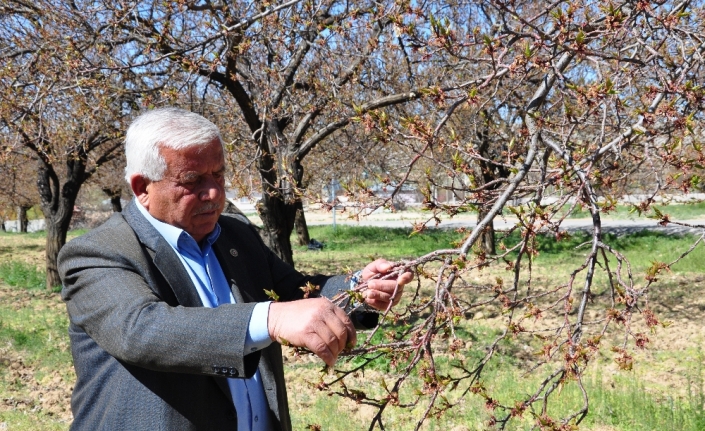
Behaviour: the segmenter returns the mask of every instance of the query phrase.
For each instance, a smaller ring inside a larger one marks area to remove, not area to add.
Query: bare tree
[[[74,2],[69,5],[32,5],[9,1],[0,6],[2,40],[0,77],[4,144],[39,159],[39,189],[48,226],[47,267],[61,244],[79,186],[117,155],[123,118],[142,107],[176,102],[214,118],[224,131],[230,160],[241,169],[232,178],[245,188],[261,187],[260,212],[269,246],[292,264],[290,239],[304,187],[320,188],[332,166],[356,203],[373,208],[390,204],[409,183],[426,190],[427,222],[415,227],[420,232],[441,217],[475,210],[479,222],[460,245],[397,263],[397,271],[415,270],[421,283],[402,309],[385,311],[383,320],[407,323],[384,335],[382,343],[371,343],[379,328],[350,353],[360,355],[364,365],[340,367],[318,387],[377,408],[369,429],[383,428],[388,407],[421,408],[416,430],[432,415],[440,415],[454,406],[444,395],[454,390],[483,398],[491,412],[490,425],[504,429],[523,413],[531,411],[537,429],[560,430],[579,424],[588,412],[589,395],[583,384],[583,374],[598,352],[613,348],[619,366],[629,367],[630,349],[646,344],[645,330],[632,324],[634,314],[642,313],[647,329],[659,323],[647,300],[659,273],[678,262],[655,263],[640,284],[624,255],[604,238],[601,215],[613,209],[619,194],[636,190],[646,196],[634,210],[648,211],[656,194],[689,191],[699,185],[704,157],[699,132],[703,115],[703,1],[613,0],[605,3],[583,0],[540,2],[521,0],[390,2],[290,1],[281,3],[196,1]],[[587,208],[593,221],[586,259],[567,277],[542,290],[531,283],[538,235],[567,236],[562,221],[578,208]],[[499,402],[483,376],[504,343],[537,343],[542,354],[527,371],[542,378],[536,389],[512,403]],[[436,359],[439,350],[451,355],[465,346],[456,328],[466,316],[488,308],[501,311],[503,330],[484,349],[480,358],[447,369]],[[382,397],[358,388],[347,378],[381,356],[389,359],[399,373],[385,379]],[[568,382],[578,385],[583,404],[563,418],[550,417],[547,406]],[[495,248],[487,237],[496,216],[510,212],[517,223]],[[506,267],[508,275],[488,284],[473,283],[471,275],[489,267]],[[424,383],[420,393],[402,401],[399,394],[415,374]],[[624,331],[623,343],[611,346],[602,336],[614,328]],[[606,294],[595,297],[595,275],[604,272]],[[336,300],[349,303],[366,287],[362,285]],[[439,201],[432,191],[444,187],[455,199]],[[551,314],[561,323],[547,328],[538,318]],[[385,193],[378,193],[363,174],[384,185]],[[674,223],[666,214],[657,213],[661,224]]]
[[[346,379],[362,367],[343,367],[320,385],[323,389],[378,408],[369,428],[384,428],[385,410],[391,406],[423,407],[416,430],[431,416],[438,416],[454,406],[446,396],[451,392],[482,397],[492,413],[488,425],[503,429],[526,412],[532,413],[536,430],[568,430],[586,418],[590,396],[583,383],[584,372],[600,351],[612,350],[619,367],[631,367],[631,350],[647,344],[646,330],[660,324],[647,299],[659,275],[695,249],[703,237],[669,263],[654,262],[641,284],[623,254],[603,236],[602,215],[614,209],[619,193],[637,190],[647,195],[634,209],[647,212],[657,194],[691,191],[700,181],[704,156],[699,132],[703,114],[703,56],[705,33],[700,17],[704,11],[702,2],[614,1],[604,4],[582,1],[558,1],[545,5],[527,1],[494,0],[489,2],[427,3],[404,14],[396,21],[411,64],[423,64],[414,79],[435,77],[437,85],[424,90],[425,95],[408,106],[372,110],[360,115],[370,134],[388,145],[397,145],[410,153],[405,170],[390,180],[398,189],[421,168],[426,170],[429,183],[447,187],[456,197],[455,202],[440,202],[427,192],[428,223],[440,216],[478,210],[479,222],[458,248],[437,251],[399,264],[399,270],[415,269],[420,279],[434,287],[430,295],[418,291],[404,310],[384,313],[389,321],[411,322],[376,346],[368,341],[353,352],[368,359],[385,357],[396,365],[397,374],[385,381],[383,395],[376,396]],[[594,222],[584,261],[565,279],[540,290],[531,282],[537,236],[548,234],[560,240],[569,234],[560,226],[569,213],[585,207]],[[512,402],[500,402],[483,376],[504,343],[535,345],[542,354],[527,365],[530,375],[544,375],[535,390]],[[485,347],[481,359],[445,368],[436,358],[440,352],[452,355],[465,344],[456,328],[466,316],[488,308],[502,311],[503,331]],[[516,218],[517,241],[506,235],[494,253],[480,242],[494,218],[504,211]],[[550,417],[548,406],[566,384],[576,384],[584,398],[581,406],[564,417]],[[490,266],[510,271],[493,284],[474,284],[470,275]],[[400,391],[414,374],[424,382],[420,395],[400,400]],[[612,344],[602,337],[610,330],[623,330],[623,342]],[[554,315],[559,323],[554,328],[542,324],[540,317]],[[608,285],[595,287],[595,276],[601,270]],[[669,216],[656,211],[660,224],[674,223]],[[643,314],[644,328],[632,322],[635,314]],[[378,196],[377,204],[389,202],[390,196]],[[341,303],[357,293],[340,296]]]
[[[92,36],[93,29],[85,22],[72,20],[74,5],[59,5],[8,1],[0,5],[1,37],[6,42],[0,53],[0,90],[3,102],[0,108],[0,114],[5,148],[32,158],[36,164],[36,183],[47,231],[46,251],[47,289],[61,284],[55,264],[58,253],[65,242],[76,199],[81,186],[103,165],[121,154],[121,120],[130,110],[130,84],[124,80],[114,81],[107,75],[86,71],[85,65],[100,58],[101,48]]]
[[[5,151],[0,157],[0,176],[3,186],[0,192],[0,200],[5,208],[7,213],[14,212],[16,216],[17,224],[17,231],[25,234],[28,230],[28,222],[27,213],[39,200],[36,187],[33,183],[31,166],[33,161],[31,159],[11,151]]]
[[[393,2],[358,2],[354,4],[330,0],[310,3],[294,0],[264,7],[253,1],[226,3],[197,2],[177,3],[144,1],[127,8],[107,2],[100,5],[104,13],[115,23],[113,32],[106,34],[105,46],[114,48],[112,55],[116,60],[109,69],[136,72],[151,68],[174,78],[179,72],[184,81],[183,88],[220,96],[232,115],[237,114],[244,122],[239,128],[243,143],[235,146],[246,149],[255,162],[262,190],[262,201],[258,207],[269,246],[286,261],[292,263],[290,237],[297,212],[302,210],[301,194],[305,159],[312,149],[369,111],[419,98],[422,94],[412,90],[408,81],[400,82],[391,78],[409,69],[404,60],[404,50],[395,34],[395,20],[405,8]]]

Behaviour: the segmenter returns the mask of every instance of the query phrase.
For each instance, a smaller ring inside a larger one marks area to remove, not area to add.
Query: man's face
[[[205,146],[176,150],[165,147],[160,147],[160,152],[166,162],[167,167],[163,180],[147,182],[146,192],[137,197],[152,216],[159,220],[182,229],[189,233],[198,243],[213,230],[224,207],[225,199],[224,181],[225,165],[221,143],[217,139]]]

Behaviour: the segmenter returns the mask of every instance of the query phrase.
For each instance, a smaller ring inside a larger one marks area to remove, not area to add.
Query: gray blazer
[[[300,299],[303,293],[299,288],[309,282],[321,286],[321,294],[330,297],[348,286],[344,276],[304,276],[282,261],[265,246],[252,226],[234,217],[222,216],[219,221],[222,231],[213,247],[237,302],[214,308],[204,308],[187,272],[170,246],[141,214],[133,200],[121,214],[114,215],[103,225],[66,244],[59,254],[59,270],[63,284],[62,295],[70,317],[69,335],[77,379],[71,402],[74,419],[72,430],[146,430],[236,430],[237,419],[226,377],[247,378],[259,367],[275,430],[291,430],[280,345],[274,343],[264,350],[248,354],[243,347],[254,303],[269,300],[263,289],[274,290],[282,301]],[[364,315],[357,325],[369,326],[375,321]]]

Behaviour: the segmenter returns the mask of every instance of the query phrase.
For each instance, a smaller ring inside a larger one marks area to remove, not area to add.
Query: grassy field
[[[629,371],[619,370],[608,351],[591,365],[586,385],[592,402],[590,412],[580,429],[600,431],[617,430],[705,430],[704,352],[705,330],[705,255],[700,247],[661,278],[651,293],[651,305],[661,320],[670,324],[650,335],[649,348],[634,353],[634,367]],[[0,411],[0,430],[66,430],[71,422],[69,399],[74,377],[66,332],[67,320],[64,307],[57,294],[43,290],[43,237],[41,233],[26,235],[1,233],[0,238]],[[295,248],[297,268],[305,271],[340,272],[361,268],[365,263],[378,257],[394,260],[414,257],[435,249],[449,247],[461,239],[461,235],[451,231],[434,231],[410,237],[408,230],[338,226],[311,228],[311,236],[327,244],[323,251],[309,251],[304,247]],[[294,429],[348,430],[367,429],[373,410],[368,406],[328,396],[314,388],[321,379],[321,363],[316,359],[287,350],[285,360]],[[670,262],[691,245],[695,238],[644,233],[621,237],[606,237],[605,242],[624,252],[632,263],[635,276],[640,279],[654,260]],[[534,261],[534,284],[548,284],[557,277],[565,277],[567,269],[585,257],[586,249],[578,246],[587,238],[576,233],[572,238],[558,243],[547,237],[539,241],[539,254]],[[540,377],[523,374],[521,364],[530,355],[506,345],[506,353],[488,366],[484,377],[500,401],[528,392]],[[423,429],[456,431],[485,429],[489,415],[482,398],[469,396],[460,400],[460,390],[450,394],[450,401],[460,403],[446,415],[428,422]],[[459,327],[467,342],[461,354],[467,359],[479,356],[485,343],[497,335],[502,315],[488,313],[484,316],[468,316]],[[355,378],[361,386],[368,382],[370,394],[379,391],[379,381],[391,378],[397,370],[389,362],[380,361]],[[424,407],[420,405],[410,411],[390,408],[385,424],[391,430],[412,430]],[[579,390],[570,384],[563,387],[555,413],[566,411],[579,402]],[[527,414],[526,420],[515,423],[510,429],[528,429],[532,418]],[[496,269],[478,275],[478,280],[500,274],[502,270]],[[414,389],[410,386],[401,397],[412,397]],[[354,359],[343,359],[340,367],[349,366]],[[439,361],[450,362],[453,358],[440,356]],[[605,282],[598,279],[595,286],[603,286]]]
[[[634,368],[630,371],[619,370],[610,351],[591,365],[587,385],[592,404],[590,413],[580,429],[601,430],[705,430],[702,346],[705,336],[702,320],[705,315],[705,277],[703,273],[705,258],[701,246],[661,277],[651,293],[651,308],[671,326],[657,330],[648,349],[636,352]],[[316,229],[314,236],[330,245],[322,252],[307,252],[299,248],[296,258],[299,266],[343,271],[379,256],[395,259],[417,256],[427,250],[453,245],[461,237],[453,232],[433,232],[425,237],[408,236],[408,230],[339,227],[335,231],[328,227]],[[289,386],[296,388],[293,405],[295,429],[303,429],[312,424],[320,425],[322,429],[366,429],[373,413],[373,408],[316,393],[313,388],[320,378],[319,364],[305,358],[290,358]],[[635,279],[642,284],[645,271],[656,261],[671,262],[694,242],[694,237],[670,236],[645,231],[636,234],[618,237],[606,234],[605,242],[622,251],[630,261]],[[578,247],[588,239],[587,234],[577,233],[560,243],[549,237],[539,237],[539,253],[534,262],[534,283],[548,285],[558,278],[566,278],[568,270],[585,258],[587,247]],[[526,377],[519,365],[521,352],[509,351],[486,371],[485,380],[492,383],[493,395],[509,401],[518,394],[527,393],[537,384],[539,377]],[[429,421],[424,429],[485,430],[489,414],[481,397],[470,397],[441,419]],[[467,319],[464,326],[469,342],[466,358],[479,354],[483,346],[497,334],[502,315],[488,313],[484,319]],[[389,411],[388,429],[404,430],[413,428],[423,409],[419,407],[410,413],[401,409]],[[566,410],[580,401],[577,387],[566,385],[555,413]],[[606,288],[606,278],[599,273],[594,284],[598,296]],[[374,381],[391,372],[382,366],[378,376],[368,370],[365,379]],[[496,270],[478,276],[478,280],[495,277],[503,271]],[[524,423],[515,424],[509,429],[529,429],[530,416]],[[504,240],[509,244],[516,239],[511,237]]]
[[[684,220],[701,218],[705,212],[705,202],[691,202],[689,203],[663,203],[655,204],[646,212],[640,214],[634,205],[618,204],[614,209],[603,214],[603,218],[618,219],[634,219],[648,217],[655,217],[658,212],[669,215],[672,220]],[[575,207],[568,218],[590,218],[590,212],[585,208]],[[565,205],[565,210],[569,209],[569,205]]]

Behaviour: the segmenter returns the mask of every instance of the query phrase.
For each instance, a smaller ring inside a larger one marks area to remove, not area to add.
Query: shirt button
[[[257,422],[258,420],[258,416],[255,416],[254,418],[254,422]]]

